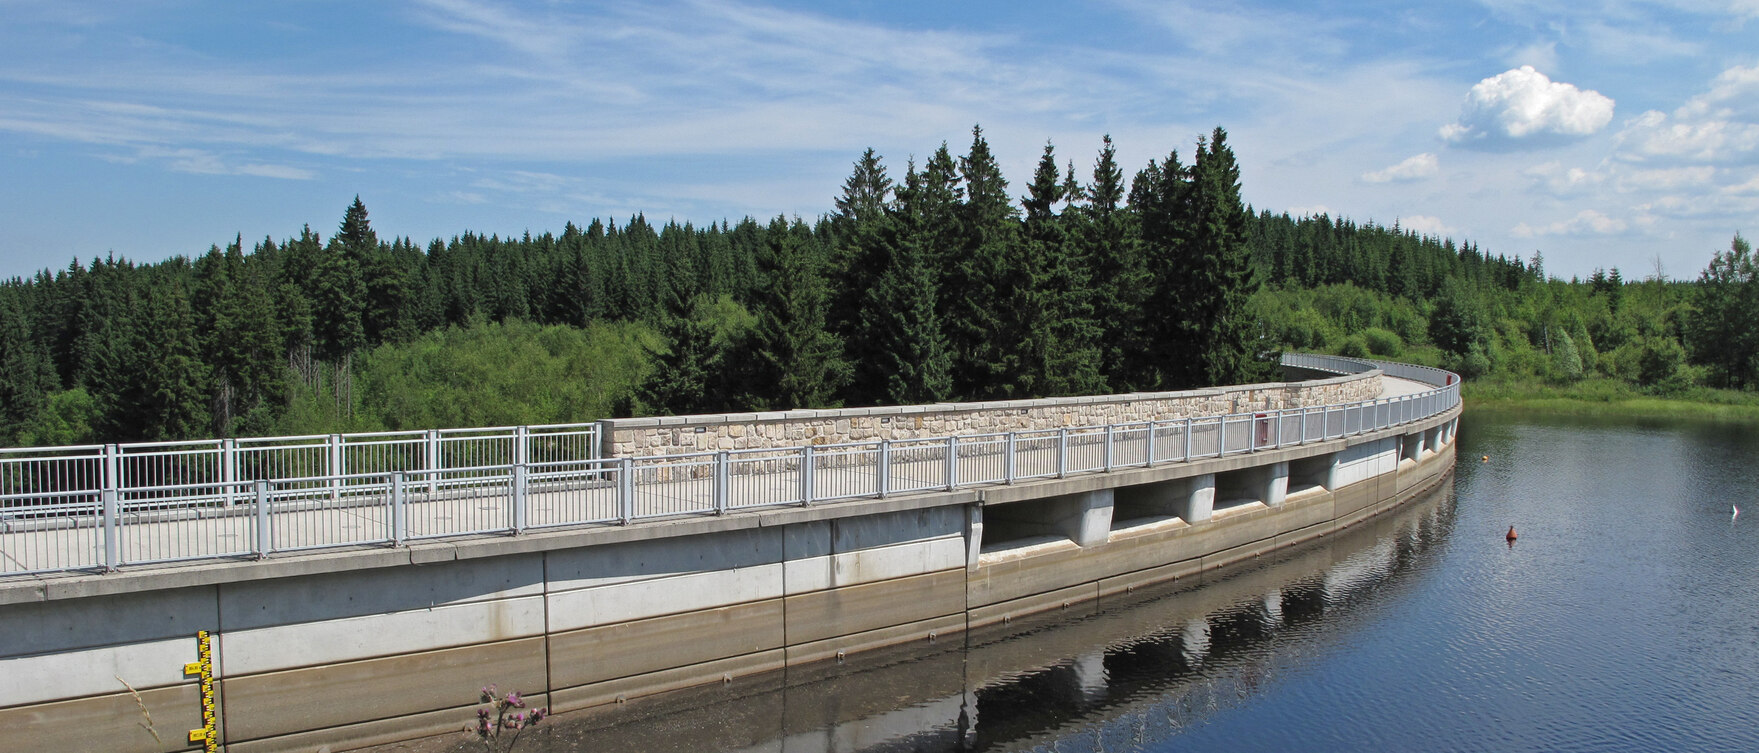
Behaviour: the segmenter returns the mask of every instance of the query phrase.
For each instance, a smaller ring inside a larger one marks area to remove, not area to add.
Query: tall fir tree
[[[665,343],[663,349],[649,349],[648,354],[653,364],[653,370],[637,391],[636,412],[649,415],[684,415],[731,410],[729,390],[730,382],[726,360],[728,345],[720,341],[715,323],[706,315],[706,298],[699,298],[669,310],[658,328]]]
[[[1010,246],[1018,241],[1017,215],[1007,192],[1007,184],[979,126],[972,128],[973,141],[967,154],[959,160],[959,176],[964,188],[964,202],[959,206],[957,243],[942,260],[944,267],[942,291],[949,340],[953,350],[955,391],[966,399],[983,399],[1008,395],[1006,353],[1017,345],[1003,340],[1005,328],[1001,303],[1005,300]]]
[[[1201,272],[1187,250],[1190,182],[1187,170],[1174,150],[1164,161],[1152,161],[1138,173],[1130,188],[1130,207],[1136,216],[1144,266],[1142,312],[1137,348],[1125,354],[1123,388],[1131,390],[1168,390],[1201,386],[1203,366],[1199,332],[1204,315],[1189,297],[1204,284],[1193,277]]]
[[[1245,230],[1247,214],[1240,196],[1240,171],[1223,129],[1218,125],[1207,140],[1199,139],[1191,173],[1188,229],[1190,233],[1185,256],[1197,273],[1186,288],[1188,305],[1199,318],[1194,334],[1205,367],[1199,376],[1202,384],[1213,385],[1265,382],[1280,373],[1279,355],[1248,314],[1248,302],[1260,285],[1252,261]]]
[[[830,296],[829,327],[843,341],[849,361],[857,367],[877,361],[883,356],[876,351],[877,339],[862,312],[866,298],[894,253],[898,230],[892,211],[892,182],[879,156],[869,147],[855,166],[836,201],[837,213],[832,219],[834,249],[829,267]],[[851,403],[869,404],[879,399],[884,387],[884,377],[857,368],[844,396]]]
[[[141,431],[142,438],[155,441],[189,439],[205,436],[210,429],[208,390],[209,377],[207,365],[201,359],[197,321],[184,280],[174,280],[150,287],[146,295],[146,326],[136,331],[140,339],[134,352],[141,356],[140,373],[144,403],[136,407],[145,418]]]
[[[868,402],[891,404],[933,403],[947,400],[951,393],[951,355],[937,310],[938,293],[934,270],[929,263],[933,229],[929,227],[930,205],[924,202],[924,176],[911,165],[898,195],[897,209],[882,227],[891,233],[891,240],[881,246],[887,251],[876,284],[862,291],[861,330],[866,339],[863,358],[854,360],[855,381]]]
[[[1116,161],[1113,140],[1106,135],[1084,196],[1085,202],[1077,211],[1080,221],[1076,240],[1090,269],[1090,285],[1093,292],[1093,316],[1099,327],[1100,365],[1107,387],[1113,390],[1132,390],[1128,368],[1144,344],[1141,330],[1145,274],[1140,244],[1133,222],[1134,216],[1124,204],[1125,188],[1122,170]]]
[[[31,336],[32,325],[20,300],[20,289],[16,286],[0,287],[0,441],[12,447],[27,427],[37,420],[47,404],[49,393],[55,389],[56,376],[48,355]]]
[[[1002,397],[1025,398],[1057,393],[1053,361],[1067,344],[1059,341],[1056,335],[1063,309],[1059,304],[1069,291],[1056,289],[1052,269],[1063,252],[1063,235],[1055,214],[1056,205],[1061,198],[1062,182],[1052,146],[1048,142],[1022,203],[1025,213],[1022,233],[1004,247],[1004,257],[1000,265],[1002,275],[997,289],[1001,296],[995,340],[1008,345],[999,351],[1000,367],[995,374]]]
[[[770,394],[758,396],[757,402],[778,410],[830,407],[836,394],[849,377],[849,366],[842,356],[840,341],[827,329],[828,287],[823,274],[823,260],[810,244],[810,235],[797,221],[793,226],[780,216],[769,224],[767,241],[757,262],[766,282],[757,293],[756,324],[752,346],[755,357],[755,384],[767,387]]]

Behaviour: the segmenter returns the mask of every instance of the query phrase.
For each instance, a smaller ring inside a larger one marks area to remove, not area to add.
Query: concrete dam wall
[[[10,731],[7,749],[170,751],[201,749],[189,731],[204,728],[204,695],[209,696],[218,743],[233,751],[337,750],[459,730],[473,718],[477,688],[492,683],[561,712],[708,683],[739,683],[776,670],[833,661],[870,649],[957,640],[963,631],[1192,576],[1329,534],[1394,507],[1443,481],[1453,468],[1458,406],[1375,431],[1278,448],[1105,473],[795,507],[267,559],[0,583],[0,722]],[[209,662],[200,666],[198,632],[208,641]]]

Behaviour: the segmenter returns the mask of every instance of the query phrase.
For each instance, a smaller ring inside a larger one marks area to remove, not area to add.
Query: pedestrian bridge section
[[[1215,569],[1354,524],[1439,483],[1452,468],[1459,386],[1451,373],[1316,357],[1290,366],[1346,373],[1423,382],[1420,393],[1326,405],[1286,405],[1218,416],[1150,417],[1140,422],[926,438],[879,438],[749,449],[756,456],[733,459],[736,450],[595,458],[572,476],[547,474],[542,461],[460,468],[432,489],[404,470],[375,485],[319,476],[295,504],[259,483],[232,499],[160,496],[157,510],[127,510],[119,495],[100,495],[97,525],[57,526],[49,514],[21,521],[14,533],[68,554],[102,551],[120,565],[111,572],[39,571],[0,579],[0,671],[21,681],[0,684],[0,717],[23,748],[181,751],[203,723],[201,673],[187,674],[202,633],[211,640],[216,739],[237,751],[334,749],[458,730],[471,716],[477,688],[492,682],[559,710],[580,709],[707,682],[736,685],[771,670],[839,659],[877,647],[960,640],[970,630],[1172,579],[1202,579]],[[235,539],[214,551],[177,548]],[[863,442],[872,448],[843,452],[833,445]],[[467,531],[447,520],[477,514]]]

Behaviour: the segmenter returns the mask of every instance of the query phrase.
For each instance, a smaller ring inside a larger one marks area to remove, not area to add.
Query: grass
[[[1565,385],[1552,384],[1538,379],[1514,379],[1494,376],[1467,382],[1463,388],[1463,396],[1469,407],[1478,410],[1588,416],[1759,422],[1759,393],[1692,387],[1665,394],[1654,394],[1615,379],[1591,379]]]

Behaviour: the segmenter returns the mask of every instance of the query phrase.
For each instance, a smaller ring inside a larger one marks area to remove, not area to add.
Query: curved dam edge
[[[24,749],[191,750],[186,731],[201,727],[199,685],[182,671],[196,656],[196,630],[211,631],[220,738],[234,751],[338,750],[457,731],[472,718],[477,687],[493,683],[562,712],[709,683],[737,683],[774,670],[799,668],[882,647],[941,641],[965,631],[1206,573],[1357,524],[1442,483],[1453,470],[1458,409],[1388,430],[1283,449],[1125,471],[915,495],[571,531],[96,576],[71,576],[0,586],[0,673],[17,680],[0,689],[0,718]]]

